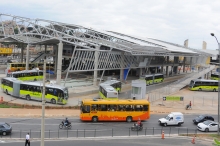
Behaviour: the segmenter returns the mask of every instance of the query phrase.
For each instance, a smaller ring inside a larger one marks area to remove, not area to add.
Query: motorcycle
[[[66,125],[64,123],[66,122],[64,121],[63,120],[59,126],[60,129],[66,128],[71,129],[72,127],[72,126],[70,122]]]
[[[132,131],[142,131],[143,129],[143,124],[140,125],[140,126],[136,123],[134,123],[134,124],[131,128]]]

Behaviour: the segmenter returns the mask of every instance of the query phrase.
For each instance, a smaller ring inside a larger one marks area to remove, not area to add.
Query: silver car
[[[2,134],[4,136],[8,134],[11,134],[12,130],[12,128],[9,124],[4,122],[0,122],[0,134]]]
[[[199,123],[197,126],[197,128],[198,130],[207,132],[212,131],[218,131],[218,123],[213,121],[204,121],[203,123]]]

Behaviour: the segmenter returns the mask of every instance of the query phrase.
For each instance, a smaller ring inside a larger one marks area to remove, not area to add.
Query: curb
[[[112,136],[114,137],[110,136],[96,137],[75,137],[63,138],[65,137],[59,138],[45,138],[45,141],[53,140],[54,141],[72,140],[95,140],[93,139],[100,140],[117,139],[129,139],[133,138],[137,139],[140,138],[138,139],[145,138],[161,138],[161,135],[140,135],[136,136]],[[179,136],[176,134],[172,134],[174,135],[168,135],[166,136],[165,134],[165,139],[169,139],[173,138],[180,139],[185,139],[191,141],[191,137],[183,136]],[[3,138],[0,140],[18,140],[16,141],[22,140],[23,143],[24,139],[25,138]],[[197,141],[204,141],[213,142],[213,140],[207,139],[197,139]],[[31,138],[31,141],[39,141],[42,139],[38,138]]]

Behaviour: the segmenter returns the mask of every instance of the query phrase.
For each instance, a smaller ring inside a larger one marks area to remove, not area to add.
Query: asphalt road
[[[138,132],[134,131],[130,131],[129,129],[134,123],[120,122],[99,122],[95,123],[89,122],[81,122],[78,118],[70,119],[72,126],[72,130],[62,129],[58,129],[60,122],[61,124],[62,119],[51,118],[49,119],[45,119],[45,138],[63,138],[76,137],[87,137],[120,136],[126,136],[149,135],[160,135],[162,130],[163,130],[165,134],[170,134],[187,133],[195,133],[196,129],[196,125],[193,124],[192,119],[197,115],[184,115],[184,123],[181,127],[175,126],[171,126],[163,127],[158,124],[158,119],[167,116],[164,114],[156,114],[151,116],[149,120],[143,122],[144,129]],[[25,137],[25,133],[29,132],[32,138],[40,138],[41,120],[40,118],[33,119],[23,118],[0,118],[0,122],[6,122],[12,125],[13,129],[12,134],[5,137],[20,138]],[[217,115],[213,115],[214,118],[217,119]],[[197,133],[201,133],[199,130]]]
[[[93,146],[187,146],[192,145],[191,143],[191,139],[181,138],[177,138],[173,137],[162,139],[159,137],[149,137],[135,138],[127,137],[129,138],[111,139],[84,139],[66,140],[68,139],[62,140],[46,140],[45,143],[46,146]],[[10,141],[11,140],[2,141],[2,143],[0,139],[0,145],[3,146],[24,146],[24,141],[14,141],[16,140]],[[212,142],[206,141],[196,141],[194,145],[195,146],[203,146],[212,145]],[[40,146],[40,141],[31,141],[31,146]]]

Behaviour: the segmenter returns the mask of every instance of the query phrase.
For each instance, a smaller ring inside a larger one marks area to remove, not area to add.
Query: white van
[[[171,112],[169,115],[164,118],[159,119],[159,121],[158,121],[160,125],[165,125],[163,126],[171,125],[175,125],[182,126],[180,125],[184,123],[184,117],[182,113],[178,112]]]

